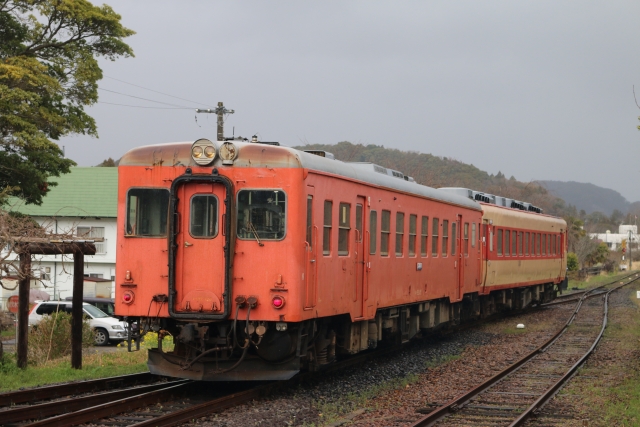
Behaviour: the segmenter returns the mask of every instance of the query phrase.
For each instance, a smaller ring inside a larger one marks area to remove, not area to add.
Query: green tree
[[[567,224],[568,238],[568,247],[571,252],[577,252],[576,247],[578,242],[586,233],[582,226],[584,226],[583,221],[579,219],[572,216],[568,216],[564,218]]]
[[[579,268],[579,264],[578,257],[575,253],[571,252],[570,251],[567,255],[567,269],[570,271],[577,271]]]
[[[609,249],[606,243],[599,243],[591,253],[587,257],[586,261],[588,265],[594,265],[600,263],[604,263],[608,259],[609,253]]]
[[[0,204],[10,195],[19,197],[27,203],[40,204],[49,187],[57,184],[49,178],[68,172],[74,161],[63,157],[63,153],[54,141],[69,134],[86,134],[98,137],[95,122],[83,108],[98,101],[97,82],[103,77],[98,62],[99,57],[110,59],[133,56],[132,49],[122,40],[135,33],[121,25],[120,18],[109,5],[96,6],[85,0],[0,0]]]
[[[117,162],[110,157],[109,158],[104,160],[99,164],[98,163],[97,167],[115,167],[117,166]]]

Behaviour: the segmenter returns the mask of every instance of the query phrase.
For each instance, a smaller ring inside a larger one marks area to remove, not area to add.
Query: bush
[[[570,271],[576,271],[579,269],[579,265],[578,258],[576,254],[570,251],[567,255],[567,269]]]
[[[60,358],[71,354],[71,315],[64,312],[57,312],[50,316],[45,316],[38,325],[30,330],[28,341],[28,359],[31,364],[41,364],[45,363],[49,360]],[[83,321],[82,344],[85,348],[93,344],[94,340],[94,334],[87,321]]]

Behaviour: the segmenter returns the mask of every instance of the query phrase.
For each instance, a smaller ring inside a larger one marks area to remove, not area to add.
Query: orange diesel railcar
[[[532,212],[493,206],[497,199],[464,189],[436,190],[416,183],[399,172],[368,163],[345,163],[324,152],[304,152],[266,142],[233,140],[214,142],[202,139],[192,143],[175,143],[137,148],[124,155],[119,164],[118,233],[116,313],[128,318],[133,339],[149,331],[157,331],[160,338],[171,334],[175,346],[171,352],[160,348],[149,351],[149,368],[155,374],[213,381],[287,379],[303,368],[316,369],[335,360],[340,353],[353,354],[387,342],[402,342],[421,331],[484,316],[505,308],[521,308],[533,302],[552,300],[555,286],[563,280],[564,241],[544,240],[545,256],[537,256],[535,242],[527,256],[495,251],[511,243],[494,244],[496,232],[505,239],[505,230],[547,231],[556,238],[566,232],[562,220]]]

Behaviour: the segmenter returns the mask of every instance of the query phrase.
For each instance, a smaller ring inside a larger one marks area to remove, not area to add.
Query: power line
[[[108,76],[103,76],[109,79],[113,80],[129,85],[136,87],[153,92],[166,96],[185,101],[191,102],[202,105],[210,106],[210,105],[206,103],[202,103],[182,98],[172,95],[155,90],[151,89],[135,84],[131,83],[118,79]]]
[[[185,108],[190,108],[180,105],[172,104],[158,101],[152,100],[145,98],[134,96],[111,90],[102,88],[99,88],[99,90],[117,94],[124,96],[133,98],[143,100],[150,102],[176,107]]]
[[[105,104],[112,105],[129,107],[134,108],[155,109],[160,109],[181,110],[193,110],[192,108],[182,107],[160,107],[142,106],[114,103],[102,101],[98,101],[99,104]]]

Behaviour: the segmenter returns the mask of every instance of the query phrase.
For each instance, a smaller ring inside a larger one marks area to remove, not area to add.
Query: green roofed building
[[[103,242],[96,242],[97,255],[85,257],[85,296],[102,296],[113,297],[113,284],[111,284],[111,295],[94,295],[97,289],[99,294],[104,294],[106,287],[105,282],[115,280],[117,195],[118,167],[75,167],[67,174],[51,179],[59,184],[50,188],[41,205],[27,205],[18,199],[12,199],[6,209],[30,215],[53,233],[68,234],[89,239],[104,238]],[[49,293],[53,299],[62,299],[72,295],[73,279],[73,256],[58,256],[38,256],[31,265],[39,279],[37,287]],[[0,307],[7,297],[18,291],[10,292],[0,288]],[[100,286],[92,285],[101,282]]]

